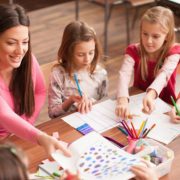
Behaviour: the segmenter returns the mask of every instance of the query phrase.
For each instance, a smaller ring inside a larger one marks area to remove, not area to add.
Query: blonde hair
[[[158,71],[161,67],[164,61],[166,56],[175,40],[174,23],[174,17],[173,13],[170,9],[163,7],[159,6],[155,6],[147,10],[144,14],[141,19],[140,26],[140,52],[141,62],[140,64],[141,76],[143,80],[146,80],[148,73],[147,62],[148,58],[147,55],[148,55],[144,47],[143,47],[141,35],[142,31],[142,23],[145,21],[154,24],[158,24],[162,26],[163,31],[167,33],[165,42],[164,43],[160,49],[159,52],[160,52],[158,57],[157,58],[157,62],[154,71],[154,76],[156,75]]]
[[[62,41],[58,51],[58,64],[62,65],[71,77],[71,74],[73,69],[72,64],[74,49],[77,44],[84,41],[87,42],[91,40],[94,40],[95,44],[95,55],[93,61],[91,62],[90,69],[90,71],[91,75],[94,71],[98,62],[102,55],[102,49],[101,45],[93,28],[88,25],[87,23],[79,21],[76,21],[69,23],[65,28],[63,35]]]

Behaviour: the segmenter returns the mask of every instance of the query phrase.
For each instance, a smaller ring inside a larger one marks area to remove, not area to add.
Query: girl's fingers
[[[144,171],[140,168],[136,166],[132,166],[130,170],[140,179],[145,179],[143,178],[144,176]]]

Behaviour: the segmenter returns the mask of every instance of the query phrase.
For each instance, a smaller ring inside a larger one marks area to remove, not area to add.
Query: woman
[[[3,139],[8,136],[12,133],[23,139],[27,140],[31,142],[36,143],[44,147],[46,151],[50,154],[57,149],[61,149],[66,155],[70,154],[64,149],[63,149],[59,141],[34,127],[33,125],[39,113],[41,108],[44,104],[46,92],[44,81],[39,65],[36,59],[31,52],[30,42],[29,23],[30,25],[29,19],[23,8],[20,6],[15,4],[13,5],[0,5],[0,138]]]

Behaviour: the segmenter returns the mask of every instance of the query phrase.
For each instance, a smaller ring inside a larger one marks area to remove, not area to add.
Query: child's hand
[[[75,174],[70,173],[68,170],[66,170],[63,176],[63,177],[60,178],[60,180],[80,180],[79,175],[79,173]]]
[[[180,123],[180,115],[179,117],[176,113],[176,111],[175,107],[173,107],[170,113],[171,121],[175,123]]]
[[[78,174],[80,173],[75,174],[71,174],[70,172],[66,170],[65,172],[65,176],[59,179],[62,180],[80,180],[79,175]]]
[[[156,173],[154,169],[152,168],[151,167],[149,162],[145,161],[142,162],[145,163],[146,166],[140,165],[133,166],[131,167],[131,171],[136,175],[135,179],[138,180],[158,180],[157,174]]]
[[[118,97],[117,104],[115,111],[115,112],[117,116],[122,118],[123,119],[127,119],[130,113],[129,112],[129,107],[128,98],[126,97],[120,97],[119,99]]]
[[[152,89],[148,91],[143,100],[143,112],[147,113],[148,114],[152,113],[155,108],[155,102],[156,94],[155,90]]]
[[[77,96],[73,95],[69,97],[73,103],[80,103],[82,99],[82,97],[81,96]]]
[[[78,112],[82,113],[82,114],[90,112],[92,110],[93,100],[88,98],[86,95],[83,95],[82,99],[81,100],[77,106]]]

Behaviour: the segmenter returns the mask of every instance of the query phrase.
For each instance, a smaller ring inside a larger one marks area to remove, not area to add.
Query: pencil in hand
[[[81,89],[79,85],[78,79],[76,73],[74,73],[74,79],[76,83],[78,90],[80,96],[82,97],[82,93]]]
[[[176,112],[178,115],[179,117],[180,115],[180,110],[179,110],[175,101],[173,97],[171,96],[170,96],[173,104],[176,110]]]

